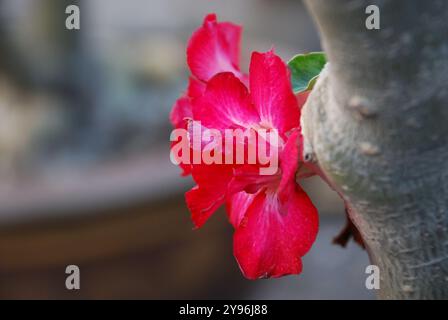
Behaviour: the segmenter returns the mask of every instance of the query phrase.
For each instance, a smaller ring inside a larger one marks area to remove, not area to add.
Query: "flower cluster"
[[[300,273],[302,269],[301,257],[306,254],[315,240],[318,229],[318,218],[316,209],[297,181],[304,165],[301,154],[302,142],[300,123],[300,110],[304,101],[303,94],[299,100],[294,94],[291,85],[290,72],[286,64],[272,50],[265,53],[252,52],[248,76],[241,71],[239,60],[242,27],[228,22],[218,22],[214,13],[205,18],[202,26],[194,32],[189,41],[187,51],[187,62],[192,74],[186,93],[177,100],[171,113],[170,120],[175,128],[188,130],[196,123],[203,127],[223,132],[228,129],[256,130],[261,129],[277,133],[279,138],[275,143],[268,142],[269,154],[279,154],[279,164],[275,171],[268,175],[259,173],[264,164],[260,162],[212,163],[179,162],[185,176],[191,174],[197,185],[186,193],[186,201],[196,227],[201,227],[220,206],[225,205],[229,220],[235,229],[234,238],[234,254],[244,275],[250,279],[281,276]],[[188,157],[193,157],[198,150],[191,143]],[[228,153],[233,151],[222,147],[214,152]],[[249,145],[251,141],[243,140],[242,144]],[[172,141],[172,148],[180,141]],[[258,140],[265,139],[258,134]]]

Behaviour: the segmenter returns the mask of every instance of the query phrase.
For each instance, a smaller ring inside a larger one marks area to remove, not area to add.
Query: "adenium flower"
[[[187,62],[192,74],[189,79],[189,83],[186,92],[175,103],[172,111],[170,115],[170,120],[175,128],[186,128],[187,124],[186,119],[193,119],[191,101],[195,98],[201,96],[204,92],[206,87],[206,83],[215,75],[221,72],[232,72],[247,84],[247,75],[241,73],[239,65],[241,34],[242,30],[241,26],[228,22],[217,22],[216,14],[209,14],[205,18],[202,26],[192,34],[187,47]],[[179,165],[183,170],[183,177],[191,174],[191,165],[180,162]]]
[[[279,136],[278,142],[269,144],[270,153],[279,153],[279,166],[272,175],[259,174],[263,163],[223,164],[180,164],[184,175],[191,174],[197,185],[186,193],[186,201],[196,227],[201,227],[212,214],[222,205],[226,206],[229,221],[235,229],[234,238],[234,254],[244,275],[250,279],[281,276],[300,273],[302,269],[301,257],[306,254],[315,240],[318,229],[318,218],[316,209],[307,195],[296,181],[296,177],[301,178],[303,164],[301,152],[300,104],[307,98],[302,94],[299,100],[292,91],[289,68],[273,51],[252,54],[248,76],[240,72],[239,59],[241,27],[228,22],[217,22],[215,15],[208,15],[199,29],[193,33],[187,47],[187,62],[192,73],[187,91],[174,105],[170,118],[174,128],[190,128],[192,124],[199,123],[203,127],[223,132],[227,129],[257,130],[263,128]],[[230,151],[223,148],[223,154]],[[245,141],[246,146],[252,142]],[[191,146],[191,153],[195,152]]]

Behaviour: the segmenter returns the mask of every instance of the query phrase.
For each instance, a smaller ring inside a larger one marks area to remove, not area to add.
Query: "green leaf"
[[[293,57],[288,63],[288,65],[291,71],[292,80],[292,84],[294,93],[298,93],[304,91],[312,89],[320,73],[326,62],[326,58],[324,52],[314,52],[306,54],[300,54]]]

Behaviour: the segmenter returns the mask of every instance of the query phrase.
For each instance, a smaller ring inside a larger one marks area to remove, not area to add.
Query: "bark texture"
[[[305,0],[318,26],[323,46],[329,61],[302,111],[302,121],[305,145],[304,150],[305,158],[317,163],[328,181],[350,206],[351,217],[363,236],[372,263],[379,266],[381,273],[381,287],[378,293],[380,298],[412,298],[417,299],[448,298],[448,1],[394,0],[352,0],[348,1]],[[367,30],[365,7],[374,3],[380,8],[381,30]]]

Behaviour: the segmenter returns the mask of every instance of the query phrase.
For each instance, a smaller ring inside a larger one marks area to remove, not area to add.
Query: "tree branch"
[[[353,0],[347,1],[305,0],[319,27],[323,46],[329,61],[302,111],[305,156],[318,164],[325,177],[350,206],[351,218],[363,236],[372,263],[380,266],[381,276],[380,298],[448,298],[448,64],[448,1]],[[367,30],[365,26],[365,8],[372,3],[378,5],[381,13],[381,30]]]

